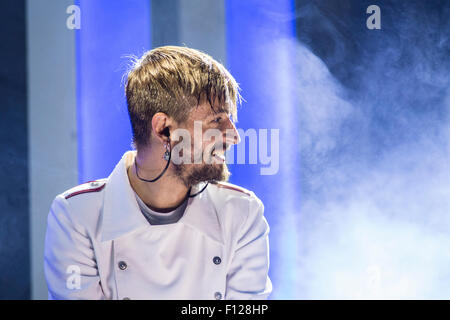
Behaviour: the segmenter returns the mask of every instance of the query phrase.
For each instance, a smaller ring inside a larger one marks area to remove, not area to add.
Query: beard
[[[220,163],[195,163],[193,159],[198,159],[192,154],[191,158],[191,162],[188,164],[183,163],[179,164],[172,162],[173,167],[175,176],[188,188],[192,187],[200,183],[205,182],[209,182],[211,183],[223,181],[225,182],[228,181],[231,174],[227,167],[226,162]],[[212,157],[212,152],[216,149],[212,146],[211,151],[208,147],[206,154],[210,154],[210,157]],[[205,151],[201,151],[202,154],[200,155],[201,159],[205,159]],[[224,148],[221,150],[226,150],[227,146],[224,144],[220,146]],[[191,145],[192,150],[195,145]]]
[[[204,182],[210,182],[212,183],[222,181],[228,181],[231,174],[228,169],[226,163],[218,164],[176,164],[172,163],[174,170],[175,174],[183,183],[187,188],[189,188],[199,183]]]

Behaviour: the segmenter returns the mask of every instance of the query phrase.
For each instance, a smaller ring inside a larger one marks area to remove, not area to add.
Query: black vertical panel
[[[28,215],[29,209],[28,174],[27,121],[26,53],[26,21],[25,0],[0,1],[0,38],[3,46],[0,52],[0,151],[0,276],[0,299],[30,299],[29,219]]]
[[[162,1],[151,1],[151,18],[152,46],[153,48],[166,45],[178,45],[179,37],[179,16],[178,11],[179,9],[178,0],[166,0]]]

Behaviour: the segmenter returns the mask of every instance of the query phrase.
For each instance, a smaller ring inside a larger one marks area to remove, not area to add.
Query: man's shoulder
[[[217,214],[225,233],[236,239],[242,230],[246,230],[255,225],[259,225],[261,221],[265,221],[263,217],[264,213],[264,206],[261,200],[256,196],[254,192],[242,187],[229,183],[220,182],[211,184],[210,194],[215,206]]]
[[[84,213],[92,217],[93,211],[99,211],[103,202],[104,191],[107,183],[107,179],[99,179],[94,181],[90,181],[73,187],[57,195],[53,203],[60,204],[58,207],[64,208],[70,215],[74,214],[80,218],[84,217]]]
[[[50,215],[54,215],[55,219],[68,219],[74,223],[85,226],[96,225],[99,218],[103,200],[103,193],[108,179],[99,179],[94,181],[90,181],[71,188],[57,195],[51,206]]]

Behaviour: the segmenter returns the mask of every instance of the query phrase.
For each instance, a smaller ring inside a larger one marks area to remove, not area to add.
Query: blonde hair
[[[230,113],[235,121],[237,114],[236,105],[241,102],[240,87],[225,67],[210,56],[200,51],[186,47],[164,46],[148,51],[139,59],[135,60],[131,69],[128,74],[125,90],[127,103],[133,134],[133,146],[137,148],[147,146],[151,131],[151,120],[155,113],[162,112],[173,118],[178,122],[183,123],[187,118],[191,109],[201,103],[208,101],[214,112],[226,111]],[[216,98],[222,110],[214,110]]]

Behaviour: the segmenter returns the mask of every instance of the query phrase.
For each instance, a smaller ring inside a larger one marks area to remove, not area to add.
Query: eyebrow
[[[217,110],[212,113],[207,116],[208,120],[210,118],[216,117],[218,114],[225,113],[228,115],[226,116],[231,116],[231,115],[228,110],[224,109],[220,109],[222,110]]]
[[[222,105],[216,109],[214,108],[212,108],[213,112],[213,114],[224,113],[225,113],[229,114],[230,112],[229,108],[227,108],[223,105]]]

